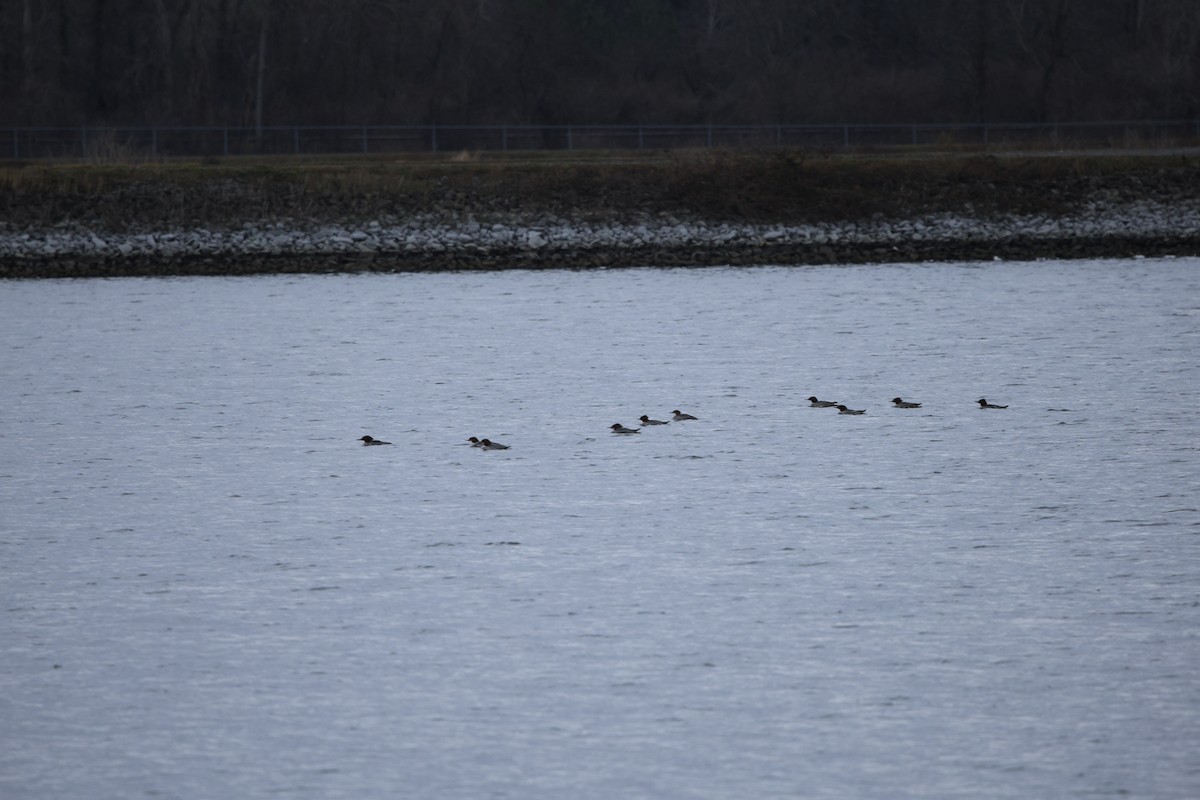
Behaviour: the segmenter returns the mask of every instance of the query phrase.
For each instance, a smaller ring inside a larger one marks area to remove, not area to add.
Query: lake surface
[[[1200,259],[731,269],[9,282],[0,284],[0,790],[5,800],[156,797],[433,798],[1194,798],[1200,795],[1200,424]],[[607,428],[676,409],[700,417],[620,437]],[[810,394],[867,410],[859,417],[807,406]],[[511,450],[485,453],[464,443],[471,434],[507,443]],[[924,403],[918,410],[892,408],[894,396]],[[361,447],[364,433],[394,445]],[[979,397],[1010,407],[981,411]]]

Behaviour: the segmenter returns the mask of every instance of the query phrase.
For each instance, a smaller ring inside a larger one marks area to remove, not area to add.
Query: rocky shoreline
[[[989,219],[949,216],[807,225],[687,222],[668,215],[633,223],[584,223],[548,218],[481,223],[477,220],[422,216],[401,223],[371,222],[361,225],[320,224],[290,220],[213,230],[202,228],[115,234],[72,225],[44,231],[0,231],[0,278],[41,278],[347,272],[386,272],[517,269],[804,264],[1200,255],[1200,208],[1160,207],[1148,204],[1127,204],[1063,218],[1013,216]]]
[[[1056,195],[1056,201],[1044,208],[977,209],[968,201],[964,212],[946,212],[957,197],[930,199],[923,208],[908,201],[895,215],[877,209],[856,219],[830,219],[787,211],[741,219],[670,206],[661,196],[617,210],[622,198],[594,204],[552,196],[544,202],[505,203],[512,198],[493,190],[476,199],[451,190],[385,202],[350,215],[340,212],[336,198],[323,197],[321,208],[287,195],[254,221],[235,222],[247,214],[244,206],[204,222],[185,204],[172,214],[154,213],[154,188],[140,185],[136,196],[102,197],[108,217],[97,214],[95,198],[53,194],[41,213],[11,197],[0,222],[0,279],[283,273],[380,272],[517,269],[806,264],[1200,255],[1200,190],[1172,175],[1167,190],[1143,190],[1148,181],[1123,179],[1115,190],[1111,180],[1053,181],[1042,187],[997,188],[994,179],[980,190],[1027,196],[1030,191]],[[134,209],[124,225],[110,223],[125,204]],[[258,185],[254,197],[277,198]],[[246,202],[244,188],[232,193]],[[964,191],[956,185],[942,194]],[[295,214],[300,205],[311,213]]]

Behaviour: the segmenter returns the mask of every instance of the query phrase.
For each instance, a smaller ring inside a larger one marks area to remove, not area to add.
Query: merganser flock
[[[865,415],[866,409],[852,409],[843,404],[832,401],[823,401],[814,396],[807,397],[811,407],[822,408],[836,408],[841,415]],[[474,435],[466,439],[471,447],[486,450],[510,450],[510,446],[495,442],[487,438],[480,439]],[[905,401],[899,396],[890,400],[895,408],[908,409],[922,408],[922,403]],[[642,428],[629,428],[618,422],[611,425],[610,430],[617,434],[639,434]],[[667,425],[669,421],[654,419],[643,413],[639,419],[643,427]],[[672,421],[698,420],[698,417],[676,409],[672,413]],[[391,442],[376,439],[369,435],[365,435],[360,438],[364,446],[381,445],[391,445]],[[977,401],[980,409],[1007,409],[1009,405],[1001,405],[988,402],[984,397]]]

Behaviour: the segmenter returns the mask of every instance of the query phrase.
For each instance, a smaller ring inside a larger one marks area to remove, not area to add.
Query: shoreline
[[[1005,159],[953,156],[918,161],[883,158],[812,162],[799,156],[773,153],[639,163],[555,164],[440,163],[216,166],[176,165],[0,170],[0,279],[154,276],[669,267],[1200,256],[1200,159]]]
[[[753,266],[793,266],[889,263],[1015,261],[1200,256],[1200,234],[1185,235],[1126,235],[1097,238],[1052,238],[1016,237],[1006,239],[938,240],[893,244],[889,242],[745,244],[730,243],[711,248],[650,246],[534,251],[519,249],[482,253],[468,249],[453,251],[395,252],[366,251],[340,252],[190,253],[166,256],[147,253],[109,256],[98,254],[0,259],[0,280],[121,277],[225,276],[271,274],[400,273],[558,269],[570,270],[649,267],[667,268]]]

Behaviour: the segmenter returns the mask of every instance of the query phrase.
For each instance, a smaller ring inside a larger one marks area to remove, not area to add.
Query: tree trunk
[[[976,43],[974,55],[975,113],[976,121],[982,124],[988,122],[988,68],[989,60],[987,6],[988,0],[976,0],[975,6],[976,26]]]
[[[32,9],[33,0],[24,0],[22,15],[22,54],[23,88],[27,99],[32,99],[35,76],[35,48]]]
[[[263,123],[264,90],[266,66],[266,53],[270,8],[270,0],[263,0],[257,59],[255,101],[255,125],[256,135],[261,142]]]
[[[1143,0],[1127,0],[1125,11],[1125,30],[1129,38],[1130,44],[1135,48],[1140,47],[1142,42],[1142,33],[1144,14]]]
[[[154,0],[158,18],[158,31],[160,43],[161,73],[161,82],[164,112],[169,118],[173,112],[174,90],[173,71],[173,40],[171,26],[164,0]]]
[[[94,122],[103,121],[108,113],[108,92],[105,53],[105,34],[106,0],[96,0],[93,9],[91,38],[92,60],[91,81],[92,89],[90,101],[87,105],[87,115]]]
[[[1053,17],[1048,33],[1049,37],[1047,58],[1043,66],[1041,81],[1039,86],[1037,103],[1042,121],[1049,121],[1051,116],[1050,97],[1055,77],[1059,67],[1066,54],[1066,43],[1067,25],[1071,10],[1072,0],[1056,0]]]
[[[720,0],[707,0],[706,4],[705,25],[705,46],[711,45],[716,32],[720,11]]]

